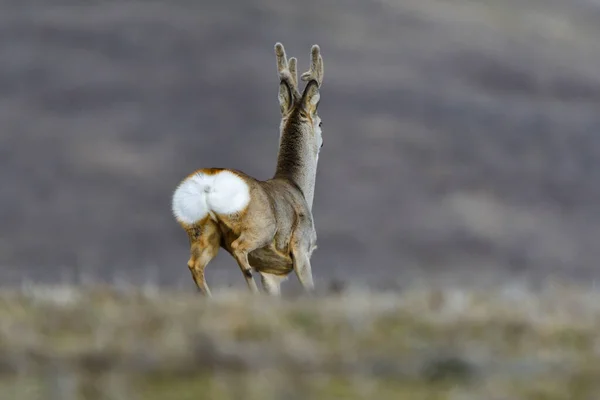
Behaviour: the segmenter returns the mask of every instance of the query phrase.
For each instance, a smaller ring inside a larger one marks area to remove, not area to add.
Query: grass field
[[[467,291],[457,289],[416,287],[400,292],[373,293],[362,290],[275,299],[248,296],[247,292],[215,290],[215,297],[209,301],[189,292],[154,288],[82,287],[28,287],[0,290],[0,399],[147,399],[370,399],[594,399],[600,391],[600,293],[593,290],[555,284],[535,291],[509,286]]]

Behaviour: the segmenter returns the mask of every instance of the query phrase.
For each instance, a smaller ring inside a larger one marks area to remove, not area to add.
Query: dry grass
[[[280,299],[251,298],[244,292],[222,292],[209,302],[191,293],[154,289],[119,289],[107,287],[38,287],[0,291],[0,398],[13,399],[214,399],[344,398],[415,399],[591,399],[600,389],[600,292],[557,286],[536,292],[507,287],[476,292],[453,289],[416,288],[400,293],[347,292],[343,294]]]

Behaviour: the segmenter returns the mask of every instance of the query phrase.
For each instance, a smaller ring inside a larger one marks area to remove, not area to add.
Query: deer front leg
[[[286,279],[284,278],[286,277],[273,274],[260,272],[262,285],[266,294],[272,296],[280,296],[282,290],[280,289],[282,281]]]
[[[314,285],[311,266],[310,260],[307,252],[302,251],[294,255],[294,270],[301,284],[306,292],[310,292],[314,291]]]
[[[314,289],[314,285],[310,260],[310,245],[304,240],[297,240],[297,239],[292,242],[293,268],[301,284],[306,292],[312,292]]]

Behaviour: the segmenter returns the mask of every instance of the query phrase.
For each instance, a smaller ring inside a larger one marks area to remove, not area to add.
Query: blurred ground
[[[320,43],[326,68],[320,112],[323,119],[325,145],[320,161],[314,209],[320,244],[313,260],[317,283],[332,279],[377,285],[400,285],[422,278],[478,283],[486,280],[555,277],[592,281],[600,275],[597,263],[600,253],[600,138],[600,74],[600,3],[589,0],[470,1],[466,0],[347,1],[313,0],[286,2],[265,0],[204,2],[194,1],[2,1],[0,5],[0,177],[3,187],[0,199],[0,280],[4,285],[30,279],[41,282],[74,281],[81,278],[156,282],[193,287],[186,268],[187,240],[170,215],[170,194],[181,178],[198,167],[235,167],[264,180],[274,171],[278,131],[277,85],[273,44],[282,40],[290,56],[298,56],[301,70],[307,68],[310,45]],[[207,270],[210,285],[244,285],[235,263],[223,251]]]
[[[0,290],[0,398],[24,400],[77,400],[250,399],[318,399],[449,400],[464,399],[517,400],[595,400],[600,389],[599,345],[600,302],[597,293],[563,285],[534,292],[506,284],[490,290],[461,291],[454,288],[413,288],[401,294],[363,291],[282,301],[250,296],[247,291],[220,290],[209,303],[188,292],[164,291],[154,287],[114,289],[98,287],[29,287],[24,290]]]

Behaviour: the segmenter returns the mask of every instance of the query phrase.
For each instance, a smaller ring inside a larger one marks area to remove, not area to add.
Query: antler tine
[[[284,47],[283,47],[282,43],[278,42],[275,45],[275,50],[277,61],[277,68],[278,74],[280,74],[286,70],[288,69],[288,63]]]
[[[288,61],[289,63],[288,68],[292,78],[294,85],[295,88],[297,88],[297,82],[298,84],[297,75],[297,60],[295,57],[291,57]]]
[[[319,88],[322,84],[323,76],[324,69],[323,68],[323,61],[322,57],[320,53],[320,47],[316,44],[311,47],[311,63],[309,71],[306,72],[301,75],[301,79],[307,82],[314,79],[318,82]]]
[[[288,60],[286,54],[284,47],[281,42],[277,42],[275,46],[275,51],[277,59],[277,64],[278,74],[281,81],[286,81],[292,90],[293,96],[297,98],[300,97],[297,87],[297,60],[293,57]]]

